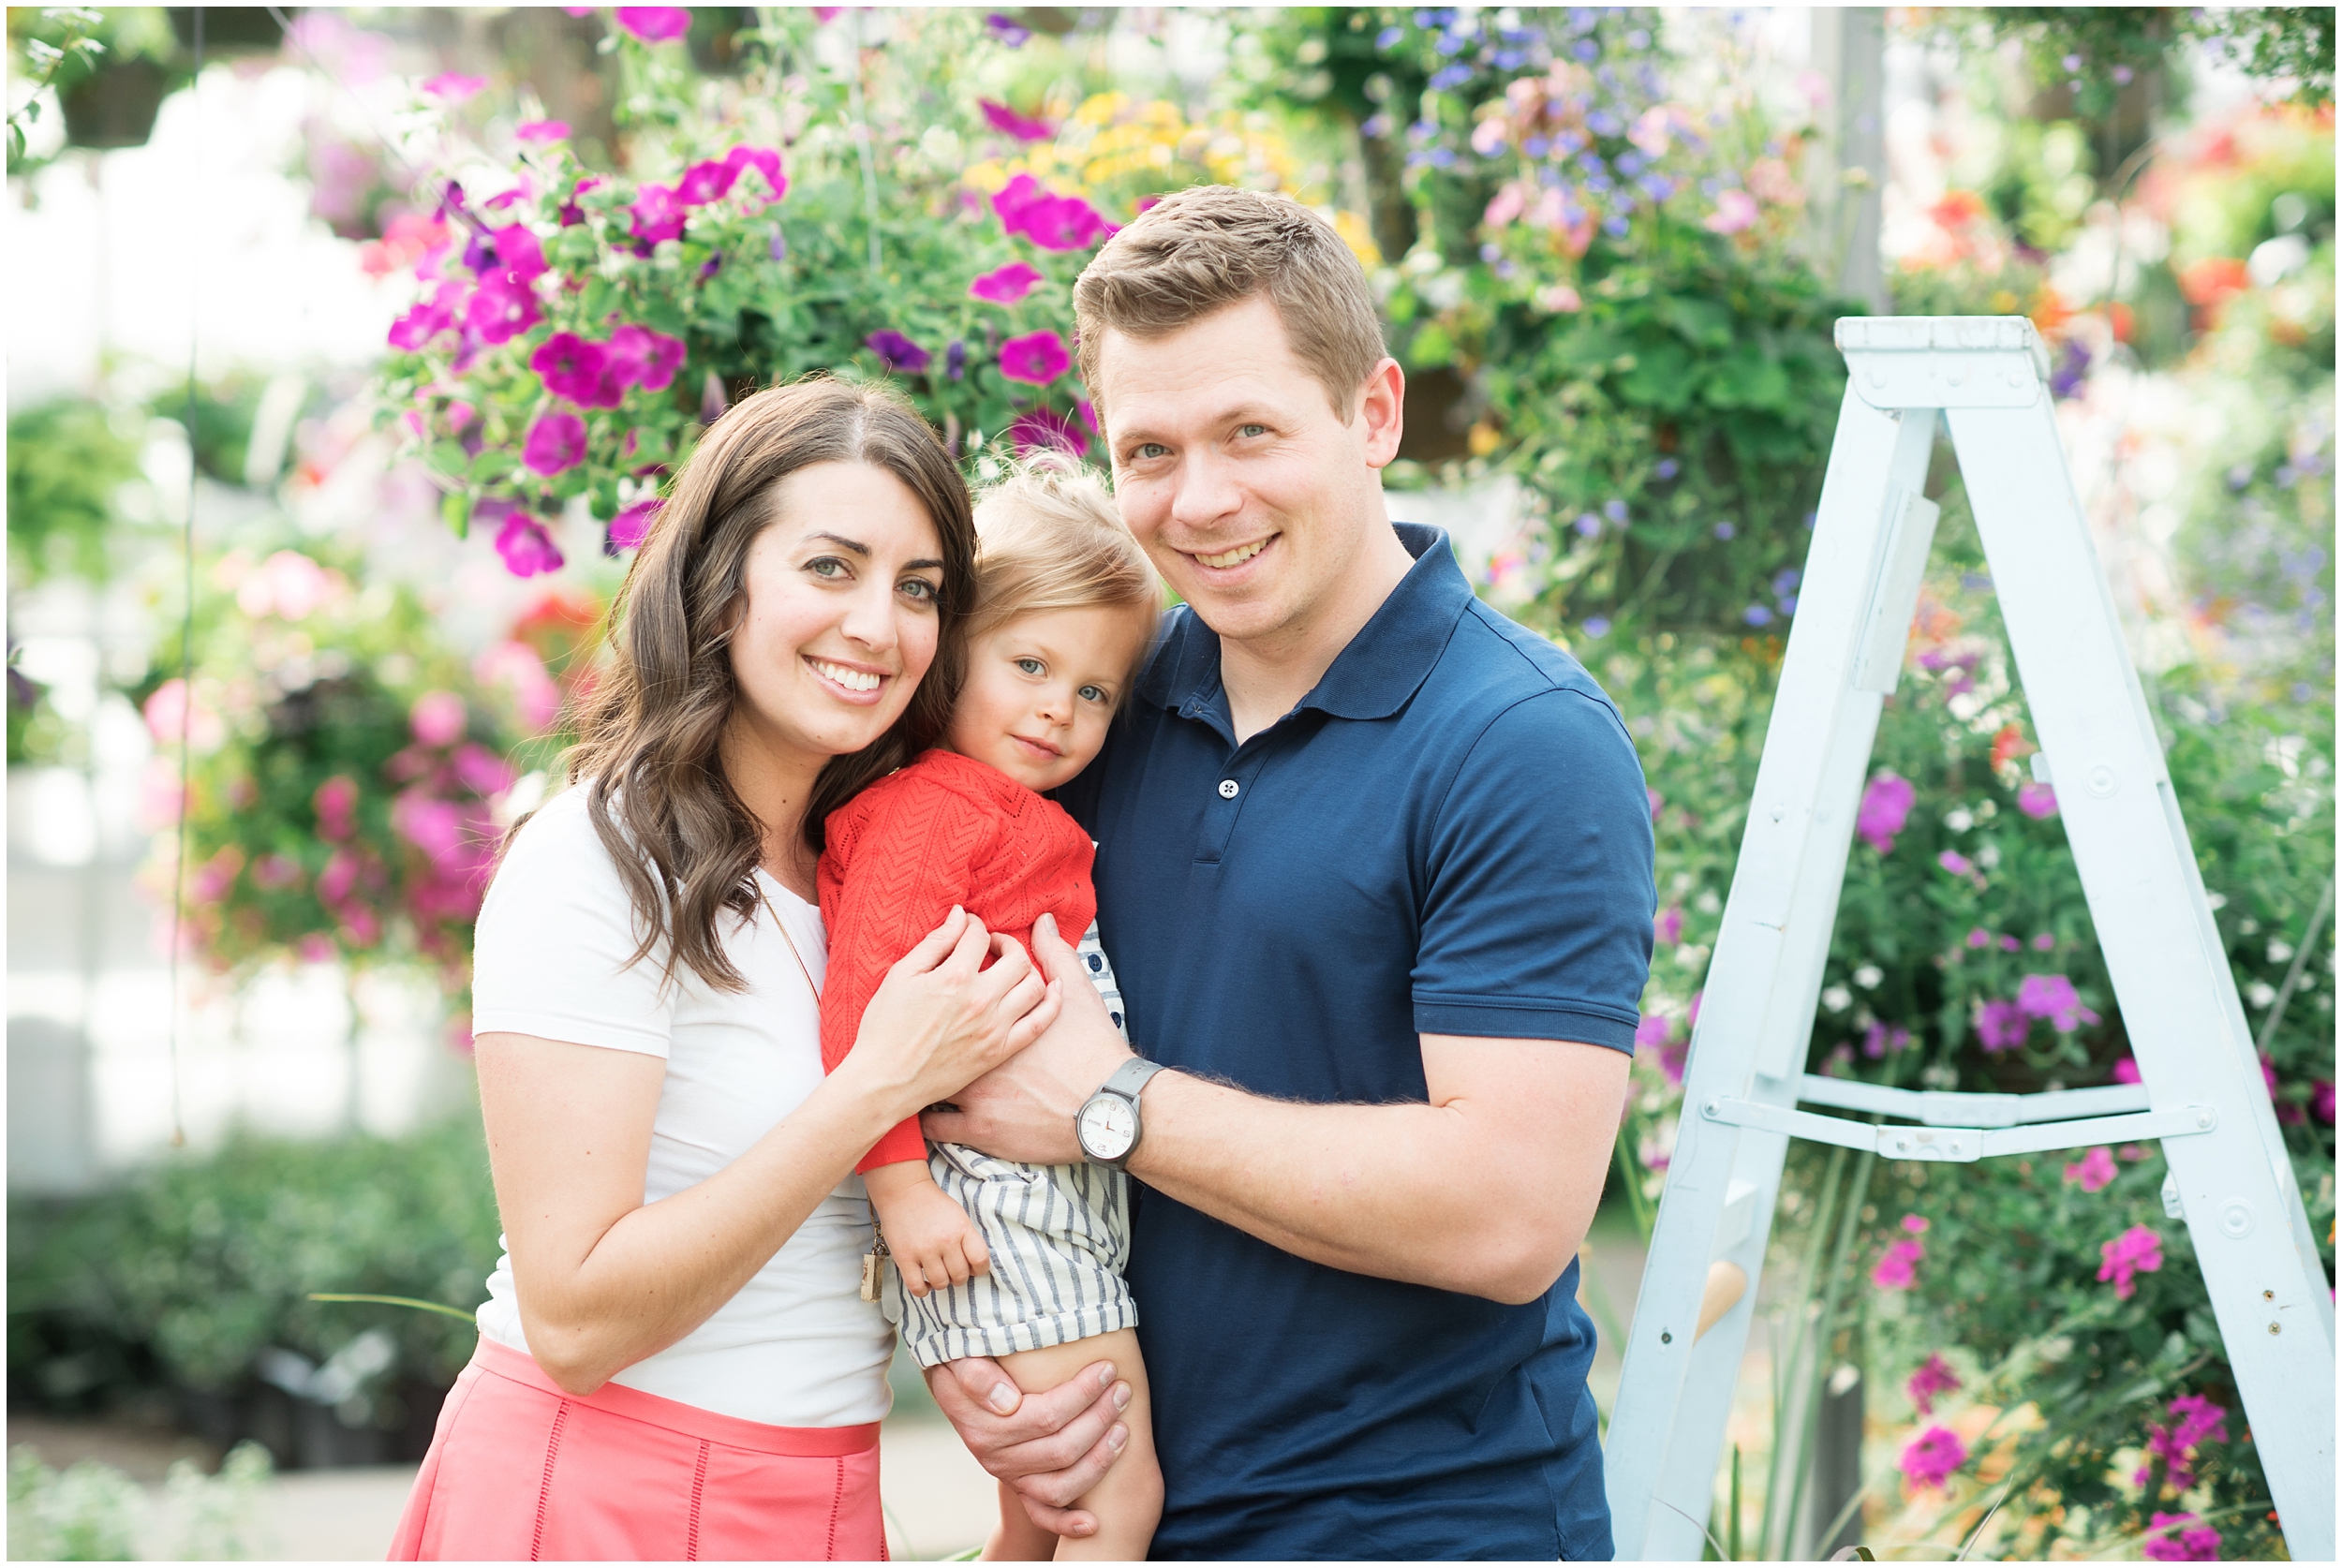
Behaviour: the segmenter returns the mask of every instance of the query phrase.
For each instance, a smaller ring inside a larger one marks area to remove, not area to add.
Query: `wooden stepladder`
[[[1619,1559],[1697,1561],[1789,1138],[1808,1138],[1899,1160],[1950,1161],[2160,1139],[2169,1166],[2165,1205],[2186,1219],[2292,1558],[2335,1558],[2335,1335],[2333,1301],[2155,731],[2066,465],[2045,381],[2049,360],[2030,323],[2018,318],[1843,318],[1836,331],[1850,374],[1747,824],[1689,1057],[1682,1119],[1631,1330],[1604,1460]],[[1816,1076],[1803,1072],[1852,831],[1884,697],[1896,689],[1937,512],[1920,492],[1940,421],[1949,428],[2040,745],[2036,776],[2052,780],[2142,1083],[2030,1095],[1920,1092]],[[1801,1104],[1885,1116],[1885,1124],[1830,1116]]]

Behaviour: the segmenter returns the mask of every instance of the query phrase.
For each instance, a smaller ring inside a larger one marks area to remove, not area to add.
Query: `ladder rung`
[[[1798,1101],[1897,1117],[1933,1126],[1995,1128],[2149,1109],[2149,1096],[2144,1085],[2118,1085],[2031,1094],[1975,1093],[1905,1089],[1848,1079],[1805,1074],[1798,1080]]]
[[[1710,1098],[1701,1108],[1705,1119],[1876,1153],[1889,1159],[1969,1162],[1984,1158],[2197,1134],[2216,1127],[2216,1113],[2208,1105],[2002,1128],[1881,1126],[1740,1099]]]

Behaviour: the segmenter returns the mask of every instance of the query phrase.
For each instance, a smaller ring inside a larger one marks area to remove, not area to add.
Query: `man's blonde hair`
[[[1345,423],[1353,417],[1361,387],[1386,352],[1371,289],[1358,259],[1329,224],[1290,198],[1223,185],[1191,187],[1164,199],[1116,233],[1082,272],[1074,290],[1080,369],[1093,397],[1103,403],[1098,360],[1108,329],[1141,339],[1161,337],[1259,293],[1270,298],[1297,357],[1323,383],[1333,409]]]
[[[1164,598],[1153,565],[1122,522],[1112,496],[1095,476],[1064,453],[1043,450],[1022,460],[979,496],[973,513],[978,536],[974,603],[967,628],[971,640],[1023,615],[1097,607],[1124,609],[1145,620],[1148,634],[1140,641],[1141,658],[1151,643]]]

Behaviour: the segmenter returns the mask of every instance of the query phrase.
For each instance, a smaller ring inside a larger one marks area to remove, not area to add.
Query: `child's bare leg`
[[[1163,1486],[1152,1441],[1149,1387],[1134,1329],[1122,1330],[1038,1351],[1015,1353],[1000,1358],[1003,1368],[1026,1393],[1051,1389],[1100,1359],[1113,1361],[1118,1378],[1130,1385],[1133,1398],[1119,1417],[1130,1436],[1120,1457],[1099,1483],[1075,1504],[1098,1518],[1098,1532],[1085,1539],[1059,1538],[1032,1523],[1015,1491],[1001,1487],[1001,1522],[984,1556],[990,1561],[1144,1561],[1162,1510]]]

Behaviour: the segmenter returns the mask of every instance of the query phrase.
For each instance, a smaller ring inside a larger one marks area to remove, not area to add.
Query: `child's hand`
[[[882,1196],[874,1189],[872,1195],[882,1233],[911,1296],[920,1297],[949,1285],[966,1282],[972,1275],[989,1271],[988,1253],[977,1227],[963,1209],[929,1179],[905,1185]]]

